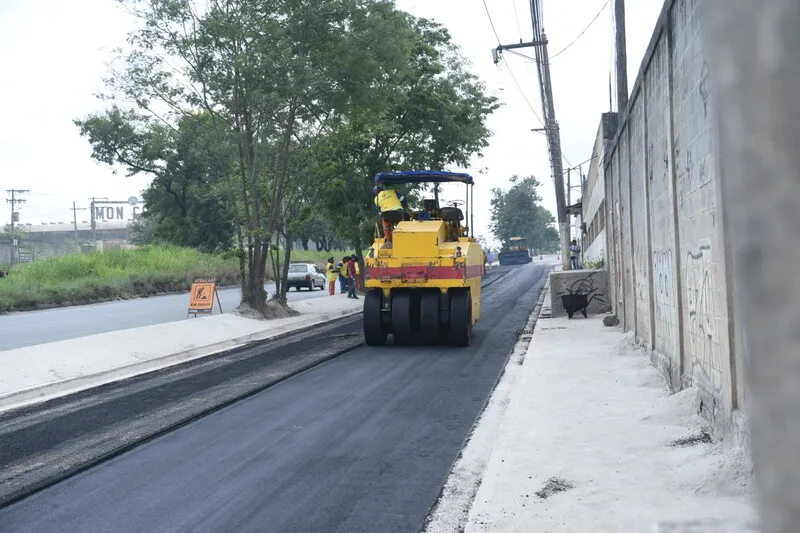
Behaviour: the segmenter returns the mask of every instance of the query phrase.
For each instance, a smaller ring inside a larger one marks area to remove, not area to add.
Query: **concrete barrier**
[[[576,315],[580,315],[585,308],[586,315],[603,313],[609,307],[608,288],[608,276],[606,270],[551,271],[549,281],[551,290],[550,297],[551,313],[553,317],[566,316],[571,311]],[[565,308],[566,304],[569,309]]]

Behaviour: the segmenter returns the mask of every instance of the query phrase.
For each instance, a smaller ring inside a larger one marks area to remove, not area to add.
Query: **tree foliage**
[[[512,186],[509,190],[505,191],[499,188],[493,188],[491,201],[492,211],[490,228],[495,237],[502,242],[504,246],[508,245],[512,237],[522,237],[526,238],[531,249],[537,251],[550,251],[558,249],[559,243],[558,232],[554,226],[555,219],[549,211],[541,205],[541,198],[537,192],[540,182],[532,176],[521,179],[517,176],[511,178]]]
[[[112,106],[104,113],[75,122],[92,146],[95,160],[125,167],[127,174],[146,173],[154,178],[144,197],[149,220],[143,221],[141,236],[204,249],[234,249],[240,260],[243,301],[266,314],[265,271],[269,260],[279,282],[275,297],[285,310],[287,271],[293,237],[307,243],[311,234],[324,248],[344,236],[359,253],[365,240],[371,240],[374,217],[372,185],[376,172],[417,168],[441,169],[451,165],[465,165],[488,144],[485,120],[498,103],[484,94],[484,85],[471,74],[444,27],[397,10],[392,2],[369,0],[208,0],[201,12],[193,0],[119,0],[141,23],[129,36],[129,51],[120,54],[106,81]],[[279,245],[285,248],[286,254],[274,253]]]

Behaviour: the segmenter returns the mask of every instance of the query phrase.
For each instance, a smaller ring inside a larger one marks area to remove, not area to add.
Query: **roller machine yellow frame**
[[[430,171],[395,172],[376,175],[376,183],[387,188],[412,183],[434,183],[434,198],[424,200],[423,210],[428,216],[421,216],[423,211],[413,212],[395,226],[392,237],[392,247],[385,247],[384,238],[376,238],[365,260],[366,290],[363,313],[364,334],[367,345],[384,345],[391,333],[395,344],[449,344],[457,346],[469,346],[473,326],[480,317],[481,282],[484,266],[482,248],[465,223],[466,219],[459,206],[466,204],[467,215],[472,204],[474,181],[468,174]],[[467,189],[465,200],[449,202],[448,206],[439,206],[439,185],[443,183],[463,183]]]

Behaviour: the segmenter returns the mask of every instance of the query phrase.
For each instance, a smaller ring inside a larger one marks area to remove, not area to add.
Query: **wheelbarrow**
[[[569,294],[561,296],[562,305],[570,320],[573,318],[574,314],[580,311],[583,314],[584,318],[588,318],[586,310],[588,306],[588,296],[584,294]]]

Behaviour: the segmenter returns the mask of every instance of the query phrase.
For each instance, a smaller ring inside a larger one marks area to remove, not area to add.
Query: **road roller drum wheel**
[[[421,298],[420,307],[420,330],[423,343],[429,345],[438,343],[440,339],[439,322],[439,313],[440,295],[439,291],[424,293]]]
[[[381,306],[382,302],[382,291],[379,289],[374,289],[367,292],[364,300],[363,317],[363,322],[365,341],[368,346],[380,346],[385,344],[387,339],[387,333],[383,323]]]
[[[392,293],[392,309],[391,313],[393,337],[395,345],[409,345],[414,341],[413,319],[414,310],[413,306],[414,300],[411,293],[406,291],[400,291]]]
[[[468,346],[470,342],[472,315],[472,305],[470,292],[467,290],[456,290],[451,292],[450,299],[450,337],[451,343],[455,346]]]

